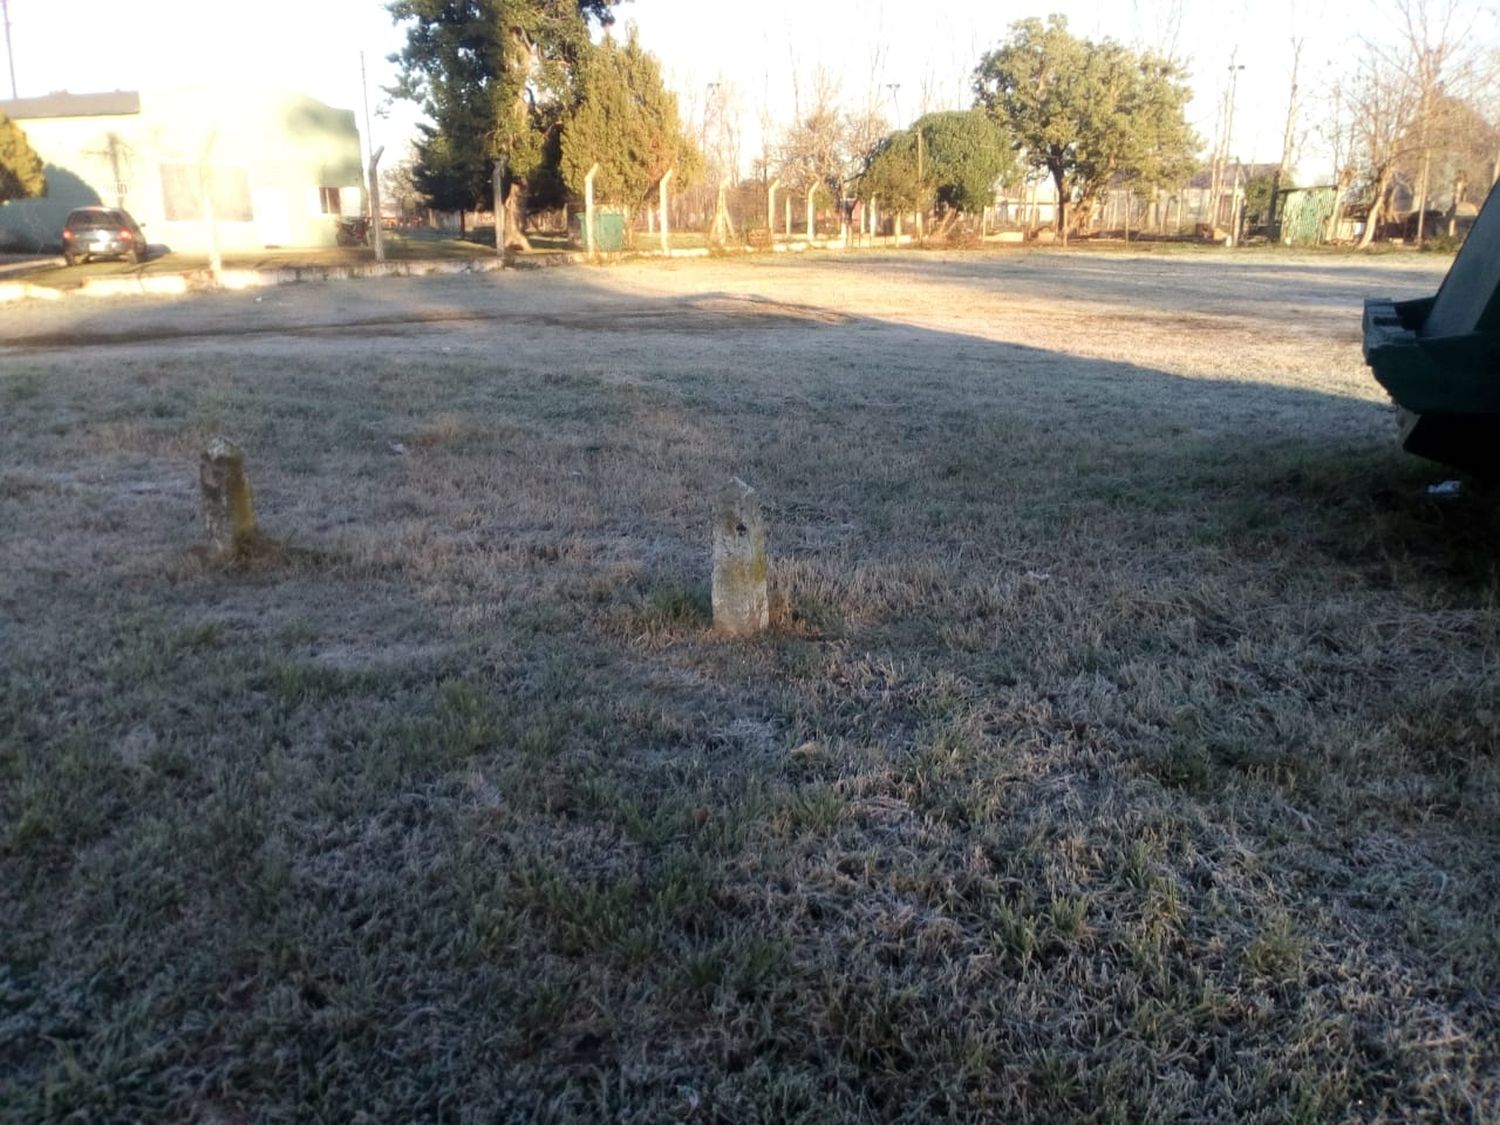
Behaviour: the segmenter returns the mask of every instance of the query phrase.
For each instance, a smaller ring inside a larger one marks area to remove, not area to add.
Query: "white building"
[[[219,246],[226,251],[333,245],[339,215],[361,213],[363,205],[360,141],[353,114],[299,94],[263,87],[226,85],[155,91],[52,95],[0,102],[0,112],[17,122],[42,160],[48,185],[45,198],[0,203],[0,247],[27,250],[58,247],[62,224],[71,208],[92,204],[125,208],[145,227],[149,242],[178,251],[206,251],[211,240],[202,199],[207,185]]]

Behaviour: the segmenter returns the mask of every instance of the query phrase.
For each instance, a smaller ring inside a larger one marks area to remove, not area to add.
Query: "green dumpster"
[[[623,212],[611,210],[596,209],[594,217],[594,249],[598,251],[611,252],[624,250],[626,243],[626,217]],[[585,217],[583,212],[579,212],[576,217],[576,229],[575,236],[578,244],[586,248],[588,244],[584,231]]]
[[[1483,475],[1500,475],[1500,187],[1494,187],[1436,295],[1415,300],[1367,299],[1364,307],[1362,351],[1374,375],[1402,411],[1402,444],[1413,454]]]

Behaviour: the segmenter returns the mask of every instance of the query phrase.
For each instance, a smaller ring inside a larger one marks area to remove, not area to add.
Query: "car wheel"
[[[132,264],[139,265],[144,263],[147,257],[144,249],[137,248],[130,251],[128,255],[129,260]]]
[[[71,267],[76,266],[79,262],[78,256],[72,253],[65,253],[64,255],[66,267]]]

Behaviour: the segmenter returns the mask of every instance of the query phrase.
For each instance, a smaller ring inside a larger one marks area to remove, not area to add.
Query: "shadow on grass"
[[[1461,1117],[1490,1066],[1494,842],[1486,817],[1494,693],[1482,613],[1493,601],[1494,512],[1486,496],[1440,508],[1420,487],[1440,474],[1397,451],[1389,412],[1375,402],[1272,383],[1214,381],[726,290],[663,298],[622,291],[607,272],[367,283],[90,308],[6,347],[0,381],[3,639],[17,656],[0,682],[0,986],[10,1031],[0,1042],[0,1099],[24,1118],[479,1118],[783,1120],[1336,1118],[1356,1113]],[[708,641],[707,538],[715,485],[735,473],[762,493],[784,626],[758,645]],[[173,567],[194,535],[192,481],[199,434],[224,431],[246,448],[263,527],[312,551],[243,573]],[[1130,291],[1129,278],[1102,278],[1101,301]]]

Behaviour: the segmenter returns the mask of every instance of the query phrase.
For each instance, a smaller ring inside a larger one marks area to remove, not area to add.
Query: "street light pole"
[[[361,81],[365,124],[366,151],[368,158],[367,202],[372,230],[371,235],[376,262],[385,262],[382,221],[378,179],[378,163],[385,147],[375,150],[371,128],[365,60],[365,53],[360,50]]]
[[[1225,101],[1224,130],[1218,150],[1215,154],[1211,192],[1211,212],[1208,218],[1210,237],[1218,226],[1222,201],[1222,190],[1230,151],[1238,72],[1244,69],[1244,65],[1235,63],[1237,49],[1232,53],[1229,66],[1230,82]]]
[[[13,53],[11,39],[11,25],[8,12],[8,0],[0,0],[0,20],[3,20],[5,32],[6,46],[13,99],[18,99]]]

